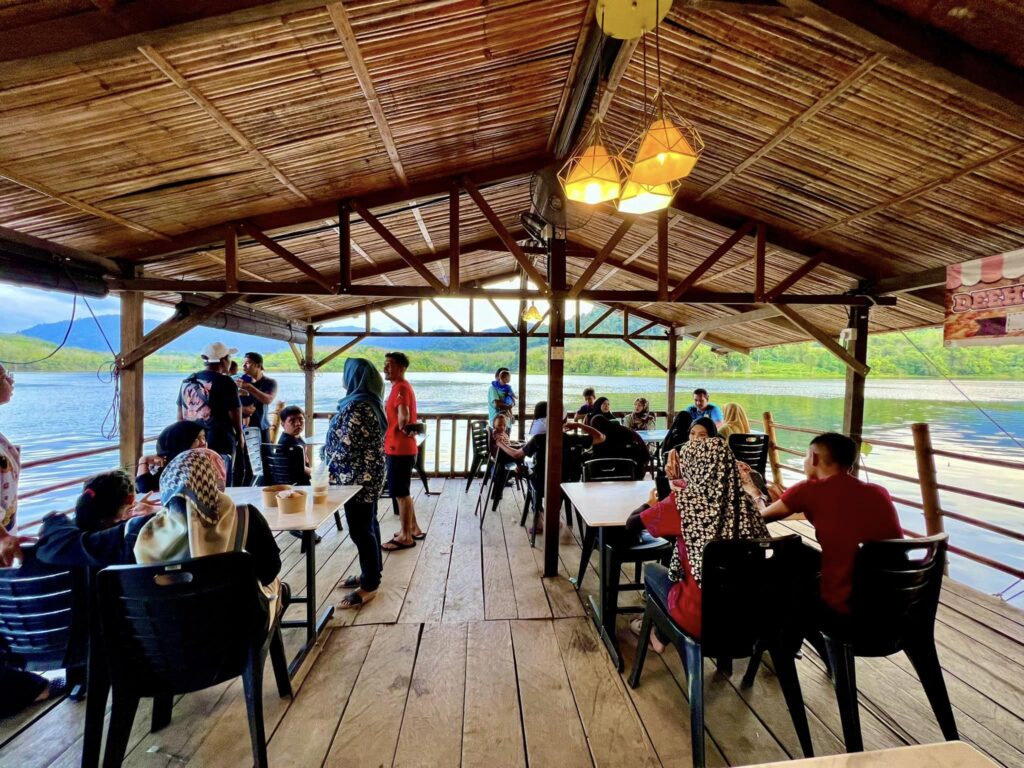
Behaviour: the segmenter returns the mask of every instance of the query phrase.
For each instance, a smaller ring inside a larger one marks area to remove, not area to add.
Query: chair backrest
[[[274,484],[309,485],[309,479],[305,473],[305,457],[302,447],[295,445],[275,445],[264,443],[261,447],[265,484]]]
[[[86,648],[85,573],[46,565],[37,562],[33,546],[23,546],[24,559],[21,568],[0,568],[0,654],[10,665],[33,671],[48,671],[84,663]]]
[[[487,421],[483,420],[475,420],[469,422],[474,457],[487,457],[489,449],[489,427]]]
[[[624,458],[602,458],[587,461],[583,463],[583,482],[600,482],[630,480],[636,480],[637,466],[633,460]]]
[[[850,625],[855,653],[866,656],[889,655],[902,649],[908,639],[932,636],[946,558],[948,534],[943,533],[928,537],[862,543],[855,562]]]
[[[793,534],[772,539],[718,540],[707,543],[703,552],[702,581],[702,644],[705,655],[726,658],[742,658],[750,655],[758,639],[782,635],[794,650],[800,645],[803,627],[817,593],[818,553],[802,543],[799,536]]]
[[[728,444],[736,459],[744,462],[763,476],[766,471],[769,445],[767,435],[761,434],[749,434],[738,433],[729,435]]]
[[[144,566],[114,566],[98,573],[98,601],[103,633],[103,648],[114,685],[125,685],[143,697],[193,692],[241,675],[251,648],[261,646],[267,635],[268,617],[266,604],[260,600],[252,558],[245,552],[232,552],[168,564]]]
[[[245,427],[243,431],[244,440],[255,481],[258,483],[263,474],[261,446],[262,440],[262,435],[259,427]]]

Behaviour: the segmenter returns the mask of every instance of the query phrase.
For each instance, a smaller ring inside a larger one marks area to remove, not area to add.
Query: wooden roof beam
[[[408,185],[408,180],[397,149],[392,132],[385,116],[371,77],[361,53],[352,27],[342,2],[331,2],[327,6],[332,22],[344,48],[350,65],[362,91],[368,107],[386,151],[391,161],[395,174],[402,186]]]
[[[870,371],[870,367],[858,360],[836,341],[826,332],[809,321],[792,308],[784,305],[780,305],[775,308],[796,327],[814,338],[850,369],[862,376],[866,376]]]
[[[351,209],[367,224],[399,255],[408,266],[413,268],[437,293],[444,293],[448,291],[448,287],[437,278],[426,266],[420,258],[415,255],[383,224],[358,200],[350,200]]]
[[[576,298],[597,271],[608,259],[613,253],[615,248],[636,221],[636,217],[630,217],[622,220],[619,226],[599,252],[590,261],[588,266],[570,289],[568,294],[569,298]]]
[[[710,331],[739,324],[762,321],[777,317],[781,313],[775,306],[767,306],[745,312],[688,323],[684,326],[675,329],[676,335],[682,336],[687,335],[691,336]]]
[[[269,237],[248,221],[242,221],[239,226],[250,237],[283,260],[309,277],[317,284],[323,288],[329,293],[337,293],[337,283],[329,279],[316,269]]]
[[[112,274],[120,273],[120,266],[111,259],[84,251],[66,246],[11,229],[0,226],[0,250],[4,249],[16,253],[26,249],[37,253],[46,252],[55,260],[60,259],[68,262],[100,268]]]
[[[237,302],[240,298],[238,294],[222,296],[203,307],[181,304],[176,313],[145,335],[138,346],[126,352],[120,352],[114,360],[118,369],[124,369],[149,356],[183,334],[199,325],[207,319],[221,312]]]
[[[741,240],[755,228],[756,224],[751,220],[741,225],[699,265],[673,289],[669,297],[670,301],[675,302],[691,288],[698,279]]]
[[[813,19],[862,46],[883,55],[925,79],[938,82],[988,107],[1004,113],[1018,121],[1024,121],[1024,82],[1018,69],[997,55],[981,51],[967,44],[956,36],[877,3],[868,3],[861,0],[780,0],[781,4],[805,16]]]

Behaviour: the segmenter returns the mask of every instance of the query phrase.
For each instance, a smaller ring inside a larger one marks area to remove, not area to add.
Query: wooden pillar
[[[550,301],[548,351],[548,424],[546,448],[545,506],[544,539],[544,577],[555,577],[559,574],[558,565],[559,523],[562,505],[561,478],[563,433],[560,427],[561,417],[564,411],[563,393],[565,342],[566,253],[564,240],[552,239],[550,243],[549,268],[548,278],[552,293]]]
[[[339,236],[339,292],[343,294],[350,293],[352,284],[351,265],[351,227],[350,206],[344,201],[339,204],[338,216],[339,222],[338,232]]]
[[[847,367],[844,406],[843,432],[853,439],[857,446],[857,462],[853,469],[855,475],[859,468],[860,447],[863,425],[866,376]],[[866,363],[868,340],[868,327],[869,311],[868,307],[851,307],[848,326],[851,336],[846,350],[860,363]]]
[[[667,385],[666,400],[667,422],[666,426],[670,426],[675,415],[676,399],[675,401],[676,391],[678,340],[674,326],[670,326],[668,333]]]
[[[769,443],[769,461],[772,473],[773,482],[784,488],[775,427],[771,411],[764,411],[763,418],[764,432],[768,439]]]
[[[308,325],[306,330],[307,338],[303,363],[303,369],[305,380],[305,410],[306,414],[305,429],[305,437],[312,437],[314,433],[315,391],[314,379],[315,373],[315,331],[314,326]]]
[[[143,393],[144,359],[139,360],[119,371],[119,422],[120,462],[132,475],[141,452],[144,424],[144,400]],[[144,296],[143,292],[125,291],[120,296],[120,330],[122,351],[134,349],[140,345],[144,337],[143,319],[143,302]]]
[[[942,533],[944,528],[937,482],[937,476],[928,423],[913,423],[912,431],[925,523],[926,535],[932,535]]]

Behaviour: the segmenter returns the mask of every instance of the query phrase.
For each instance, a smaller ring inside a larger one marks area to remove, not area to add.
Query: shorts
[[[386,455],[386,462],[387,481],[390,498],[402,498],[411,496],[410,488],[412,472],[416,459],[416,455],[398,456]]]

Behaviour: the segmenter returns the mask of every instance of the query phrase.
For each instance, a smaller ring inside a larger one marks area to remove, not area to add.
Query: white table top
[[[893,765],[902,768],[992,768],[997,765],[986,756],[968,744],[958,741],[933,744],[918,745],[866,752],[834,755],[761,764],[757,768],[888,768]]]
[[[630,513],[646,501],[655,485],[653,480],[634,481],[585,482],[562,483],[561,487],[589,527],[608,527],[623,526]]]
[[[648,430],[638,430],[637,433],[646,443],[660,442],[667,436],[669,429],[650,429]]]
[[[236,504],[251,504],[260,510],[272,531],[292,531],[315,530],[329,518],[349,500],[362,490],[362,486],[330,486],[326,502],[313,505],[312,487],[304,486],[300,488],[307,493],[305,513],[281,514],[279,507],[267,507],[263,504],[262,487],[226,487],[225,492]]]

